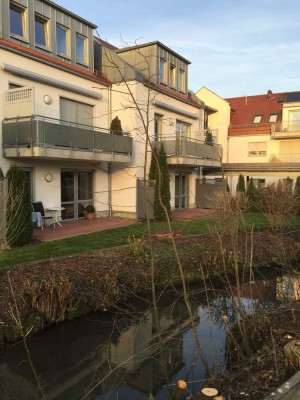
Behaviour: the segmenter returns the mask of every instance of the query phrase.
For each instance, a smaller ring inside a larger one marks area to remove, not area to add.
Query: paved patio
[[[56,225],[47,226],[42,230],[39,228],[35,228],[33,234],[33,239],[40,241],[47,241],[69,237],[76,236],[83,234],[106,230],[108,229],[132,225],[136,223],[136,220],[117,217],[111,218],[97,218],[93,220],[89,220],[81,219],[77,221],[65,221],[61,222],[62,226]],[[193,209],[189,209],[177,210],[172,213],[172,220],[189,220],[207,217],[213,215],[214,211],[212,210],[195,208]]]

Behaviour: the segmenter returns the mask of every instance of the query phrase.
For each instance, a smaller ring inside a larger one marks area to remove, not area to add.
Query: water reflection
[[[160,365],[160,350],[157,339],[157,330],[152,309],[145,303],[135,301],[135,312],[130,316],[126,314],[94,314],[87,318],[62,323],[29,340],[30,353],[48,400],[75,400],[85,398],[92,400],[117,400],[147,399],[150,392],[158,399],[169,399],[165,376]],[[174,292],[163,297],[159,302],[160,316],[160,324],[163,332],[164,350],[163,356],[167,363],[171,383],[175,383],[179,379],[185,379],[189,382],[189,391],[194,392],[199,390],[205,377],[205,372],[196,350],[186,310],[180,294]],[[235,316],[232,311],[233,301],[226,293],[211,289],[205,292],[203,287],[192,287],[192,310],[197,322],[197,331],[206,356],[211,367],[217,363],[221,369],[224,361],[225,330],[222,316],[226,314],[233,323]],[[33,400],[42,398],[35,383],[22,343],[4,349],[0,356],[0,398],[7,400]],[[284,278],[274,278],[270,280],[260,281],[242,286],[243,303],[251,312],[265,304],[271,304],[282,298],[284,291],[290,296],[292,286],[295,297],[299,299],[299,279],[292,283]]]

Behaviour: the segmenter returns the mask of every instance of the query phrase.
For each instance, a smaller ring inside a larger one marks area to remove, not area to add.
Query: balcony
[[[271,136],[275,139],[288,139],[288,138],[292,139],[296,138],[300,138],[300,121],[296,120],[292,121],[288,121],[278,122],[274,124],[273,124]]]
[[[270,157],[270,162],[273,163],[287,163],[289,164],[300,163],[300,153],[293,153],[291,154],[271,154]]]
[[[110,134],[109,130],[86,125],[81,125],[61,120],[34,115],[26,117],[4,119],[2,123],[3,141],[3,156],[9,158],[31,158],[42,159],[88,161],[123,163],[129,163],[131,158],[132,148],[132,138],[125,134]]]
[[[163,142],[165,151],[167,156],[169,165],[180,165],[190,167],[198,166],[221,167],[222,151],[222,147],[216,144],[210,145],[205,144],[204,141],[182,137],[165,137],[161,138],[160,142]]]

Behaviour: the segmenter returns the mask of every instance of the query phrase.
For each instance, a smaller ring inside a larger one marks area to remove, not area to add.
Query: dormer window
[[[35,43],[36,45],[47,46],[47,21],[43,18],[38,15],[36,15],[35,18]]]
[[[181,69],[180,68],[178,75],[178,90],[182,92],[185,92],[185,71]]]
[[[159,79],[160,83],[167,84],[167,61],[165,59],[161,58],[160,57],[159,72]]]
[[[169,77],[169,81],[170,87],[171,87],[175,88],[176,86],[176,69],[175,65],[171,64],[170,65]]]
[[[76,61],[79,63],[84,64],[86,61],[86,55],[85,46],[86,38],[83,36],[77,33],[76,36]]]
[[[24,16],[25,10],[22,8],[11,3],[10,4],[10,32],[12,35],[16,35],[22,37],[24,37]]]
[[[57,53],[61,55],[67,55],[68,44],[67,43],[67,37],[68,29],[65,27],[61,25],[57,25],[56,28],[56,39]]]
[[[255,115],[253,121],[254,125],[255,124],[261,123],[262,119],[263,116],[261,115]]]

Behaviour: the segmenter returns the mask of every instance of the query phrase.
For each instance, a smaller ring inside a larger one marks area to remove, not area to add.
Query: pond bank
[[[148,291],[151,287],[150,241],[132,237],[127,248],[102,251],[14,268],[0,273],[0,341],[15,341],[28,332],[34,333],[54,323],[80,316],[96,310],[105,311],[120,304],[125,304],[129,296]],[[221,280],[234,272],[232,250],[229,238],[225,235],[220,243],[220,236],[203,235],[199,236],[176,238],[177,247],[187,281],[197,281],[218,276]],[[252,235],[240,232],[239,237],[239,263],[242,276],[249,268],[276,263],[283,266],[287,260],[294,260],[298,258],[299,247],[294,239],[288,235],[274,235],[264,232],[254,232]],[[159,239],[151,242],[153,248],[156,284],[159,289],[171,283],[181,282],[172,245],[170,239]]]

